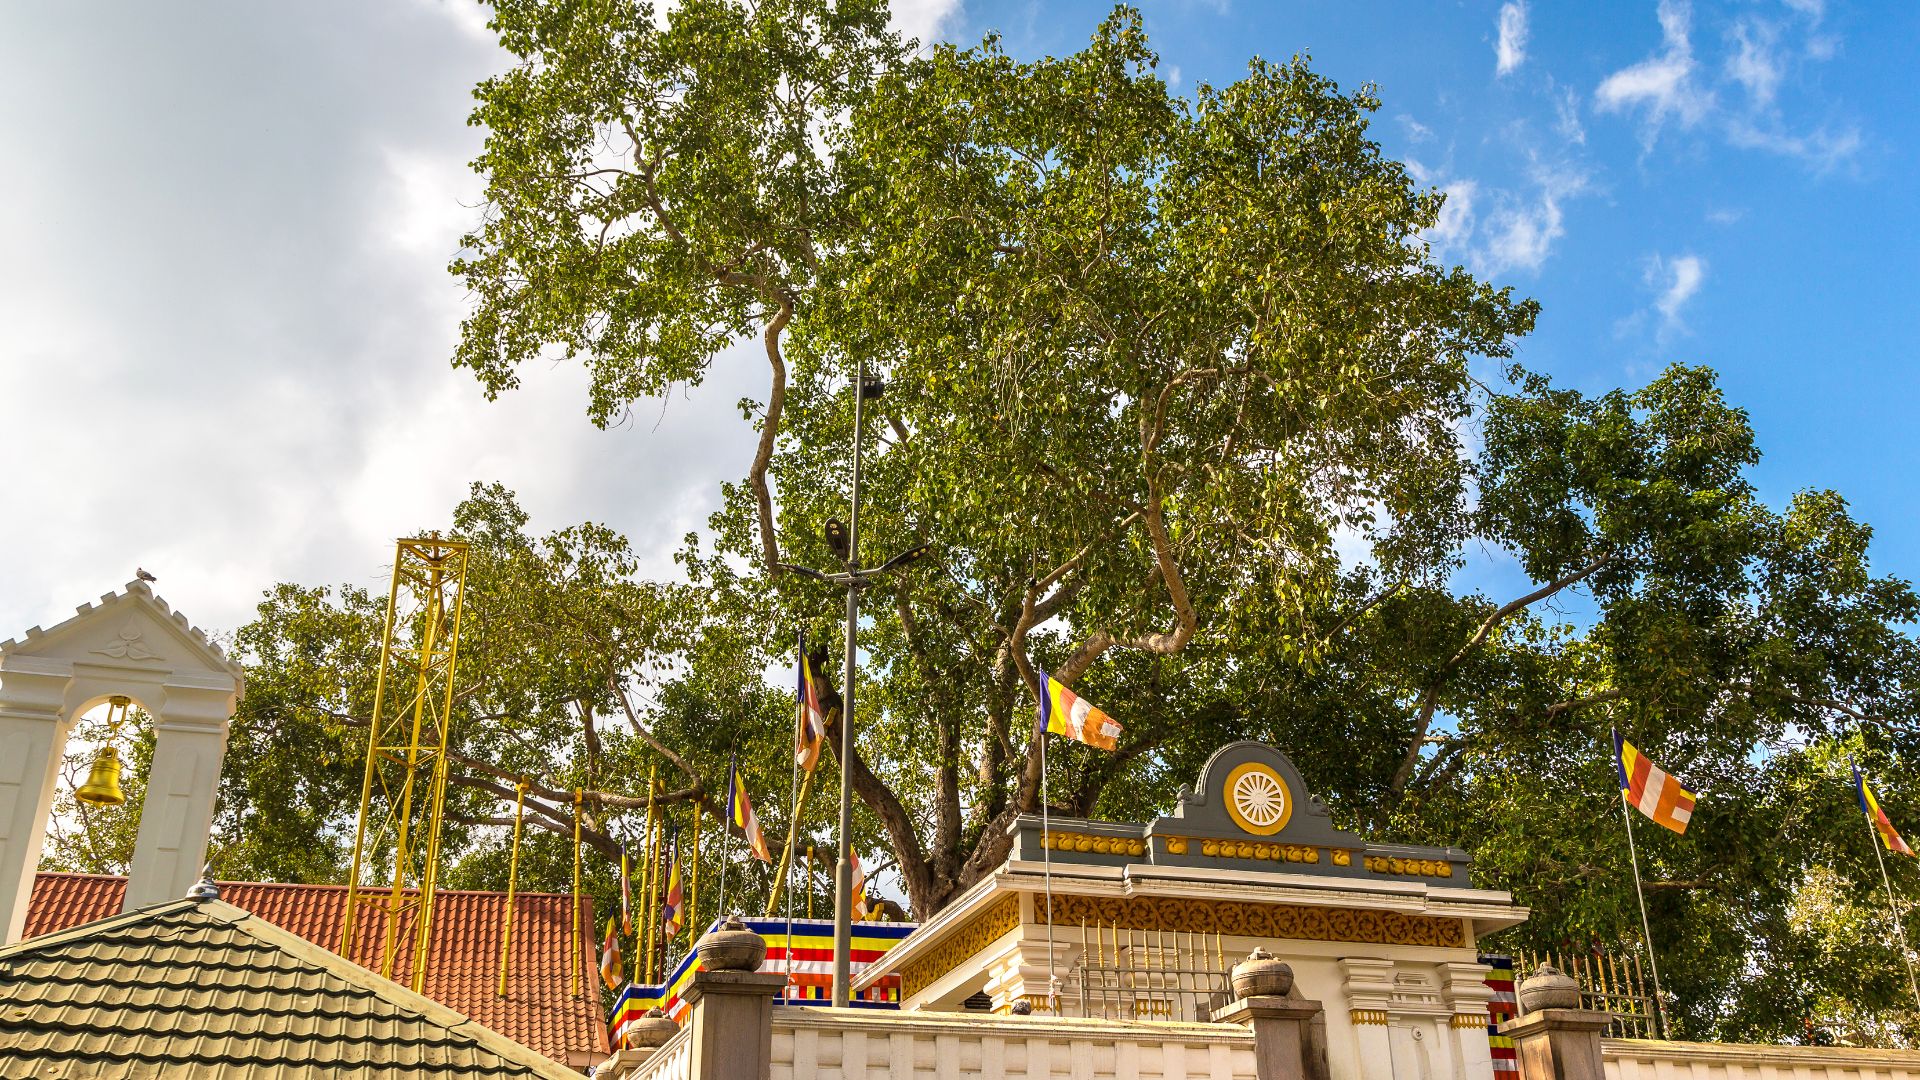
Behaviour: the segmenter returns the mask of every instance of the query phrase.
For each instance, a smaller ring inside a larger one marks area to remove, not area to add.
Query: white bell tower
[[[243,672],[180,613],[155,596],[144,580],[78,608],[76,616],[50,629],[32,628],[20,639],[0,640],[0,945],[20,939],[68,738],[76,720],[101,702],[123,694],[153,718],[155,743],[123,910],[179,898],[196,882],[205,858],[229,722],[243,687]]]

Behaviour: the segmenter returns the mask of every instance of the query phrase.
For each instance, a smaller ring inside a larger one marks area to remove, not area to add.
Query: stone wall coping
[[[899,1012],[818,1006],[775,1006],[772,1013],[775,1029],[813,1028],[854,1029],[904,1034],[954,1034],[962,1031],[1018,1039],[1054,1037],[1060,1039],[1118,1041],[1243,1043],[1253,1041],[1252,1030],[1236,1024],[1138,1020],[1128,1021],[1035,1015],[1026,1017],[989,1013],[923,1011]]]
[[[1920,1050],[1909,1050],[1830,1046],[1804,1046],[1773,1044],[1735,1044],[1612,1038],[1602,1038],[1602,1052],[1607,1059],[1652,1058],[1696,1061],[1713,1064],[1764,1064],[1793,1067],[1855,1063],[1863,1065],[1897,1064],[1911,1068],[1920,1066]]]

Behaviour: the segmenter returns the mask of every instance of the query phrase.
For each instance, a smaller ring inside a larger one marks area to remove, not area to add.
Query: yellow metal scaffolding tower
[[[379,971],[383,976],[407,983],[417,993],[423,989],[434,908],[460,620],[469,545],[432,536],[398,540],[384,631],[340,951],[351,958],[358,918],[369,905],[385,914]],[[401,948],[400,934],[409,914],[410,953],[405,976],[395,975]],[[391,852],[392,875],[362,883],[362,875]]]

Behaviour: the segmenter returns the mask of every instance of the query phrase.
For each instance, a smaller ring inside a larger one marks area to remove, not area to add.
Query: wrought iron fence
[[[1637,955],[1621,957],[1602,950],[1594,950],[1586,953],[1532,952],[1521,950],[1517,955],[1516,979],[1523,979],[1542,963],[1547,963],[1576,979],[1580,985],[1583,1008],[1610,1013],[1614,1017],[1607,1033],[1613,1037],[1656,1038],[1659,1033],[1654,1021],[1653,999]]]
[[[1061,997],[1065,1005],[1078,1004],[1080,1016],[1107,1019],[1205,1021],[1232,1002],[1230,971],[1219,934],[1133,929],[1106,924],[1080,924],[1081,953],[1063,981]]]

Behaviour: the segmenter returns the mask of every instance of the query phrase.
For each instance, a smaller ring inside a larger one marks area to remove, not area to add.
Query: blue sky
[[[746,350],[722,360],[704,387],[606,432],[590,427],[580,370],[529,371],[523,388],[492,404],[448,362],[468,300],[444,269],[478,202],[470,88],[506,64],[470,0],[343,0],[327,5],[99,1],[0,7],[0,427],[9,440],[8,482],[0,492],[0,639],[58,619],[148,567],[169,601],[212,630],[237,628],[273,581],[385,586],[394,537],[442,524],[472,480],[502,481],[518,492],[540,530],[592,518],[624,531],[665,575],[678,537],[704,523],[721,481],[741,473],[753,439],[732,403],[763,391],[764,362]],[[1176,2],[1145,5],[1150,33],[1179,88],[1237,77],[1249,57],[1311,52],[1316,68],[1348,87],[1379,86],[1378,139],[1454,200],[1432,239],[1440,255],[1540,300],[1545,314],[1520,353],[1525,364],[1590,392],[1641,384],[1673,360],[1713,364],[1734,401],[1751,410],[1766,457],[1757,476],[1776,505],[1802,487],[1833,486],[1877,529],[1877,569],[1920,577],[1909,473],[1920,443],[1906,414],[1920,387],[1907,355],[1910,332],[1920,5],[1764,0],[1693,4],[1272,4]],[[1017,57],[1078,49],[1110,8],[1106,3],[896,0],[896,20],[907,33],[969,43],[994,28]],[[1490,557],[1465,580],[1510,595],[1516,575]]]
[[[1831,2],[1382,4],[1199,2],[1145,4],[1147,26],[1168,78],[1180,89],[1239,78],[1250,54],[1279,59],[1306,51],[1317,69],[1349,89],[1373,82],[1382,101],[1373,134],[1424,181],[1450,191],[1452,205],[1432,239],[1440,256],[1541,301],[1544,315],[1518,355],[1523,364],[1588,392],[1641,385],[1671,362],[1704,363],[1720,370],[1728,397],[1751,412],[1765,458],[1756,474],[1767,500],[1777,505],[1804,487],[1835,487],[1877,531],[1874,553],[1880,572],[1920,577],[1920,537],[1911,464],[1920,459],[1920,441],[1909,415],[1920,388],[1911,350],[1916,312],[1912,241],[1920,215],[1913,178],[1920,141],[1919,5]],[[1016,57],[1075,50],[1109,8],[1107,3],[969,3],[942,26],[951,41],[972,41],[995,29]]]

